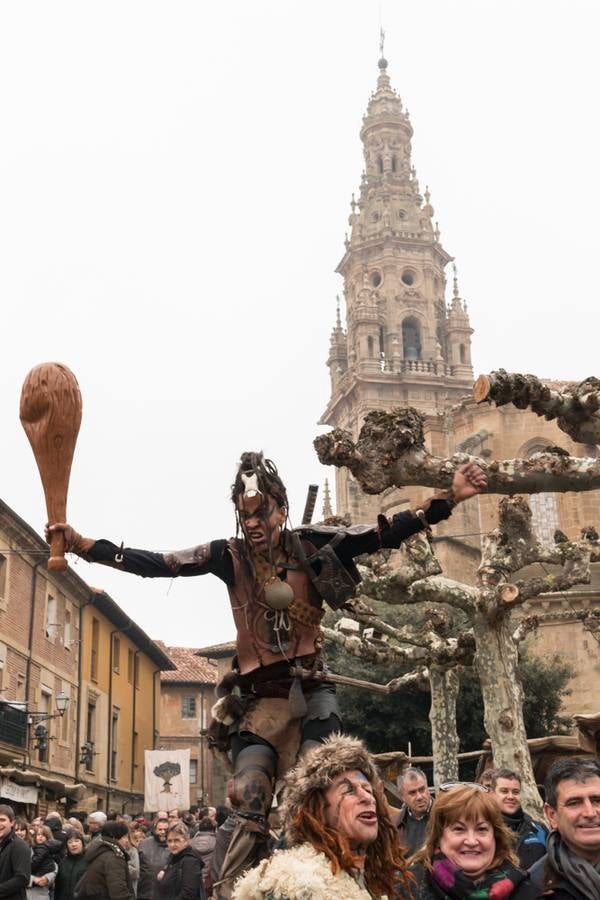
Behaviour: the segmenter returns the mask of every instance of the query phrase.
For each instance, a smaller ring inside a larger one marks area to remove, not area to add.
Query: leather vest
[[[241,674],[245,675],[259,668],[288,660],[292,664],[296,657],[314,655],[316,648],[315,643],[320,635],[320,625],[304,623],[295,618],[293,613],[284,615],[290,630],[277,629],[277,613],[269,608],[264,601],[264,591],[257,595],[255,583],[240,555],[238,540],[227,541],[234,567],[234,583],[228,590],[233,615],[237,631],[237,656]],[[322,602],[312,585],[308,575],[301,569],[288,569],[286,579],[301,607],[310,607],[309,613],[314,610],[313,618],[320,619],[322,612]],[[314,548],[304,542],[308,554]],[[295,559],[289,559],[290,566],[296,564]]]

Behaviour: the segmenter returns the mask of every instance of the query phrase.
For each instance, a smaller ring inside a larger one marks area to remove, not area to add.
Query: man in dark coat
[[[159,871],[165,867],[169,856],[169,851],[166,841],[166,837],[169,824],[167,819],[158,819],[153,828],[151,835],[142,841],[138,846],[138,850],[140,862],[140,872],[137,889],[138,900],[155,900],[157,893],[157,882],[156,877]]]
[[[503,820],[516,837],[516,850],[521,868],[528,869],[538,860],[546,855],[546,845],[548,830],[545,824],[534,819],[521,808],[521,777],[518,772],[503,768],[494,771],[491,781],[491,790],[502,814]]]
[[[598,900],[600,896],[600,760],[592,758],[575,758],[558,759],[550,768],[545,783],[546,802],[544,808],[552,829],[547,842],[547,855],[534,864],[530,871],[532,881],[545,893],[549,893],[553,900]]]
[[[402,793],[403,806],[393,819],[398,829],[401,843],[407,850],[407,855],[413,855],[423,844],[432,804],[432,800],[429,790],[425,773],[417,767],[408,767],[399,776],[398,785]]]
[[[0,804],[0,900],[26,900],[26,888],[29,884],[31,876],[31,851],[28,845],[13,833],[15,816],[12,806]]]
[[[87,869],[76,886],[75,895],[78,900],[130,900],[135,900],[128,867],[128,855],[125,848],[128,842],[128,828],[126,824],[111,821],[104,824],[99,838],[92,841],[85,854]]]
[[[190,845],[188,828],[181,821],[170,824],[167,835],[167,843],[170,853],[165,868],[158,874],[158,886],[157,895],[160,900],[206,900],[202,877],[204,865],[200,853]]]

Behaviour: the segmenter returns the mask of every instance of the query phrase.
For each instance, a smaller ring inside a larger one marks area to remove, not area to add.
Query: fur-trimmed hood
[[[287,773],[280,812],[283,820],[286,824],[285,834],[287,846],[292,847],[300,841],[293,824],[295,815],[307,796],[315,790],[325,790],[337,776],[346,771],[355,770],[362,772],[375,788],[380,780],[374,761],[363,742],[355,738],[339,734],[333,734],[323,742],[306,753],[294,769]]]
[[[373,900],[370,893],[362,887],[344,870],[333,875],[330,862],[324,854],[317,851],[309,844],[305,843],[288,850],[276,851],[272,858],[264,861],[257,867],[248,871],[235,885],[232,900],[263,900],[267,897],[271,900]]]

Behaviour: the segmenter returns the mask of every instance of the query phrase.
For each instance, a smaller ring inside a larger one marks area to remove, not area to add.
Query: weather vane
[[[379,41],[380,55],[382,59],[384,56],[384,48],[385,36],[385,32],[383,28],[380,23],[380,43]]]

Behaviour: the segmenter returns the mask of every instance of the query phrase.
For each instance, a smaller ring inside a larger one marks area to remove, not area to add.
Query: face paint
[[[270,497],[265,498],[259,493],[252,497],[243,494],[238,497],[238,511],[245,538],[257,552],[265,552],[269,546],[274,547],[278,546],[280,538],[280,533],[287,514],[285,508],[277,506],[276,502]]]
[[[378,824],[375,798],[372,785],[362,772],[355,770],[342,773],[334,779],[325,793],[327,805],[325,813],[326,824],[330,827],[337,829],[346,839],[353,850],[366,847],[377,838]]]

